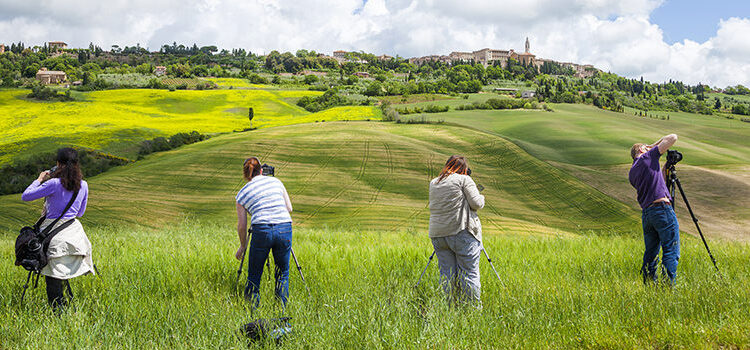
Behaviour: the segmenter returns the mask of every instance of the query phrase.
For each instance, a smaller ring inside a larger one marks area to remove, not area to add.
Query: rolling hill
[[[145,89],[123,89],[76,93],[77,102],[43,102],[27,99],[28,89],[0,90],[0,107],[3,111],[0,118],[0,166],[36,153],[51,151],[62,145],[74,145],[97,149],[127,158],[135,158],[141,140],[183,132],[219,133],[240,130],[318,121],[346,119],[354,120],[374,118],[379,115],[379,110],[370,106],[350,106],[334,108],[316,113],[311,113],[293,104],[300,97],[319,95],[320,92],[301,90],[256,90],[238,89],[173,91]],[[251,126],[248,120],[248,107],[254,108],[255,117]]]
[[[154,154],[139,162],[115,169],[90,180],[91,196],[85,220],[90,224],[137,224],[157,227],[176,222],[186,216],[220,221],[232,226],[234,222],[233,197],[244,183],[241,174],[241,165],[246,156],[257,155],[265,162],[275,166],[277,175],[286,185],[295,206],[293,217],[297,225],[309,227],[341,227],[375,231],[424,231],[428,220],[427,197],[428,180],[435,177],[450,154],[461,154],[468,157],[477,182],[484,185],[488,203],[481,215],[487,233],[522,233],[567,234],[591,231],[603,234],[627,234],[639,231],[637,212],[571,176],[533,157],[508,140],[494,135],[457,126],[354,122],[327,122],[274,128],[224,135],[168,152]],[[12,228],[33,219],[33,211],[40,205],[20,203],[19,195],[0,196],[0,204],[4,209],[3,227]]]
[[[650,112],[655,118],[635,117],[630,109],[621,114],[583,105],[558,104],[553,106],[554,113],[529,110],[491,110],[453,111],[423,116],[504,136],[535,157],[558,168],[637,210],[635,192],[626,180],[631,161],[628,150],[635,142],[652,142],[669,133],[678,133],[679,139],[674,148],[684,153],[684,160],[676,167],[689,200],[700,221],[703,230],[712,236],[734,239],[750,239],[750,209],[750,179],[747,175],[750,168],[750,123],[723,117],[671,112]],[[677,213],[682,222],[681,230],[697,234],[681,198],[677,198]],[[457,102],[440,100],[411,105],[444,104]],[[406,118],[420,118],[411,115]]]

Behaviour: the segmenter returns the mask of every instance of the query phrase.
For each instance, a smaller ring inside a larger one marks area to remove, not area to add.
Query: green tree
[[[308,74],[310,75],[305,75],[305,76],[303,80],[304,84],[311,85],[319,81],[318,77],[312,74]]]
[[[746,115],[750,114],[747,107],[743,104],[737,104],[732,107],[732,112],[733,114]]]

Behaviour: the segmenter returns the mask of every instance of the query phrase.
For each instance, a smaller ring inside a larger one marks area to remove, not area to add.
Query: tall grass
[[[498,282],[483,257],[481,265],[483,310],[449,306],[443,301],[434,260],[418,290],[413,287],[432,249],[425,233],[401,232],[331,231],[321,228],[294,231],[294,248],[312,293],[308,297],[292,261],[290,299],[286,315],[293,317],[294,332],[280,348],[463,348],[645,348],[750,347],[749,245],[737,243],[718,243],[713,246],[724,277],[717,277],[699,241],[684,239],[676,287],[643,287],[639,273],[642,244],[640,239],[621,237],[586,237],[560,238],[506,235],[485,237],[485,245],[502,279]],[[11,265],[13,233],[1,235],[0,256],[6,263],[0,269],[0,348],[245,348],[245,341],[235,334],[240,325],[255,318],[279,316],[281,307],[273,299],[268,271],[263,275],[261,308],[253,313],[234,285],[238,263],[232,256],[238,244],[232,221],[207,223],[189,220],[163,231],[99,227],[88,230],[101,276],[76,278],[71,282],[77,297],[72,307],[60,317],[55,317],[46,305],[43,287],[30,291],[24,304],[19,303],[20,288],[26,273]],[[261,343],[254,347],[275,348],[272,343]]]

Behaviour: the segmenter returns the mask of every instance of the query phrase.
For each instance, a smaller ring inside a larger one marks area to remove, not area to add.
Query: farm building
[[[161,76],[166,75],[166,67],[164,66],[156,66],[154,70],[154,75],[159,76]]]
[[[67,78],[66,73],[61,71],[50,71],[43,67],[36,74],[36,79],[40,81],[41,83],[46,85],[49,84],[56,84],[64,82]]]
[[[525,91],[523,91],[521,97],[524,98],[531,98],[535,97],[535,91],[527,90]]]
[[[67,43],[59,41],[51,41],[53,42],[48,42],[48,47],[50,51],[56,51],[60,50],[67,49]]]

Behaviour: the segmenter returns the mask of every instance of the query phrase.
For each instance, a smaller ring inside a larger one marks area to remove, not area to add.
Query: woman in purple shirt
[[[60,218],[55,227],[62,225],[66,221],[73,220],[72,224],[61,231],[51,239],[47,253],[48,257],[48,264],[40,271],[45,277],[48,300],[52,307],[56,310],[68,304],[63,292],[63,282],[75,277],[89,273],[94,273],[94,265],[92,259],[92,247],[80,223],[76,218],[84,214],[86,207],[88,195],[88,184],[82,178],[77,151],[71,148],[63,148],[58,150],[56,159],[57,167],[54,172],[44,171],[39,176],[22,194],[22,200],[29,201],[45,198],[43,213],[45,219],[40,226],[41,231],[52,223],[55,219]],[[78,194],[67,212],[63,212],[76,190]]]

